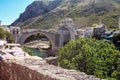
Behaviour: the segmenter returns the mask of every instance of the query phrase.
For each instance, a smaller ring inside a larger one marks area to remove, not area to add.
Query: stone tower
[[[56,31],[57,34],[60,34],[59,44],[60,42],[59,46],[62,46],[70,40],[74,40],[75,38],[76,33],[75,29],[73,25],[73,20],[71,18],[67,18],[65,19],[60,22],[60,26]]]
[[[66,18],[65,21],[65,28],[67,28],[70,34],[70,39],[75,39],[75,33],[76,35],[75,29],[73,24],[73,20],[70,18]]]
[[[20,27],[16,26],[11,26],[10,29],[11,34],[13,34],[15,41],[15,43],[18,43],[19,37],[20,39],[21,31]]]

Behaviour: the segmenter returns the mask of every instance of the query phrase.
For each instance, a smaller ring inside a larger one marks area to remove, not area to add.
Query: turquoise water
[[[45,57],[45,53],[42,52],[34,48],[29,48],[31,51],[33,56]]]

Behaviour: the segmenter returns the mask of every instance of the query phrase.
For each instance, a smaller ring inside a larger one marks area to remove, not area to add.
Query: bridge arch
[[[18,42],[21,44],[24,44],[25,40],[31,36],[37,34],[41,34],[46,36],[50,42],[52,46],[52,49],[56,48],[55,47],[55,34],[54,33],[50,33],[43,31],[36,31],[32,32],[22,33],[22,34]]]
[[[45,35],[38,33],[39,34],[34,34],[30,36],[27,38],[26,39],[24,42],[24,44],[28,43],[32,41],[39,40],[44,41],[48,41],[50,44],[51,42]]]

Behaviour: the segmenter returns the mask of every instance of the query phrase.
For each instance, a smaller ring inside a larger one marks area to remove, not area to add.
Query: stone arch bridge
[[[35,34],[39,34],[38,33],[45,35],[49,40],[52,46],[52,51],[56,50],[54,51],[58,50],[56,49],[62,46],[64,46],[64,43],[65,45],[68,41],[73,40],[76,38],[76,33],[75,28],[74,28],[72,19],[68,18],[69,19],[62,20],[60,24],[62,25],[56,30],[56,33],[51,33],[41,30],[36,30],[31,32],[31,31],[29,28],[27,32],[21,33],[21,31],[19,27],[11,27],[11,33],[14,35],[15,39],[16,44],[17,43],[24,44],[25,40],[29,37]]]
[[[52,50],[56,50],[59,46],[59,38],[60,34],[52,33],[50,33],[45,31],[37,30],[39,31],[26,32],[25,32],[20,35],[16,37],[18,37],[16,42],[20,44],[24,44],[25,40],[31,36],[37,34],[41,34],[46,36],[50,42],[52,46]]]

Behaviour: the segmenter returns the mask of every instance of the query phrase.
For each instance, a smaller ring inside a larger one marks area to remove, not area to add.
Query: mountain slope
[[[109,27],[117,27],[118,18],[120,15],[120,0],[55,0],[46,4],[46,3],[42,1],[33,2],[32,4],[27,7],[25,12],[20,15],[20,17],[11,25],[15,25],[20,26],[24,28],[47,28],[56,27],[59,23],[60,20],[65,18],[68,17],[72,18],[74,20],[76,28],[77,27],[81,27],[90,26],[94,23],[102,22],[106,24]],[[24,15],[28,16],[27,17],[27,18],[23,16]]]
[[[37,16],[41,15],[47,12],[47,9],[46,9],[49,3],[48,1],[48,4],[42,1],[35,1],[27,7],[24,13],[20,14],[20,17],[11,25],[15,25],[20,22],[23,22],[31,18],[33,18]]]

